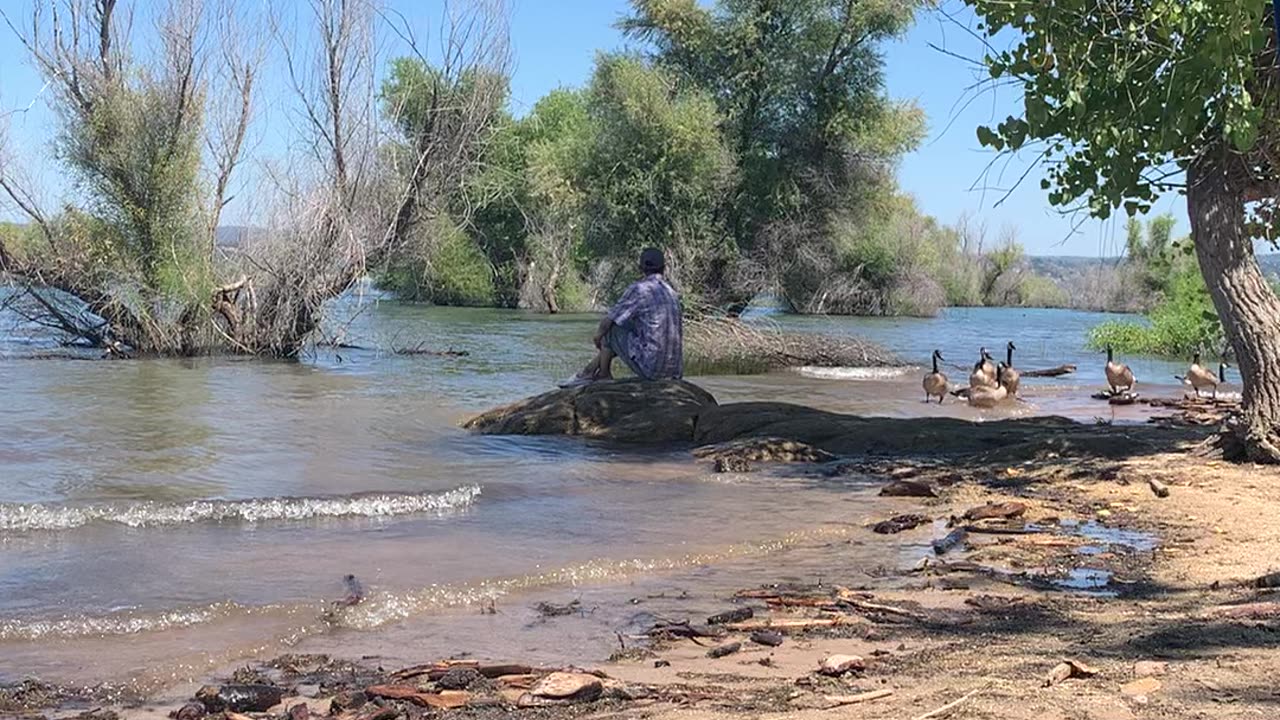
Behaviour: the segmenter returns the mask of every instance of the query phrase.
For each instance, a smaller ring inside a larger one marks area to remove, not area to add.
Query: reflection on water
[[[900,541],[901,557],[884,558],[883,543],[864,546],[847,530],[906,507],[853,484],[775,475],[717,476],[689,460],[686,448],[619,449],[561,438],[475,438],[457,429],[458,422],[481,409],[542,391],[583,362],[594,317],[542,318],[505,311],[432,309],[384,302],[357,316],[342,337],[365,348],[317,352],[300,364],[227,359],[78,362],[30,359],[35,340],[14,331],[0,338],[0,381],[7,407],[0,425],[0,681],[34,674],[71,681],[115,679],[164,685],[250,654],[295,646],[406,655],[406,661],[463,650],[554,660],[581,653],[608,654],[613,630],[635,620],[626,613],[701,611],[738,586],[794,577],[808,581],[825,572],[854,573],[919,557],[929,538]],[[1020,368],[1078,363],[1077,376],[1023,382],[1026,402],[993,411],[923,403],[919,371],[811,370],[762,376],[700,379],[719,399],[798,402],[841,412],[909,417],[945,414],[978,419],[1052,413],[1087,421],[1143,421],[1148,410],[1090,401],[1087,394],[1102,383],[1101,357],[1082,349],[1084,331],[1104,316],[1058,311],[964,310],[929,320],[794,318],[775,320],[798,329],[867,335],[922,366],[937,346],[956,364],[970,363],[981,344],[994,350],[1015,339]],[[528,617],[520,594],[536,590],[575,596],[605,608],[572,630],[544,631]],[[371,589],[369,604],[340,618],[323,615],[349,572]],[[1132,359],[1135,370],[1147,394],[1174,394],[1177,364]],[[384,349],[416,345],[469,352],[466,357],[398,356]],[[474,604],[496,600],[500,614],[481,617]],[[702,595],[665,594],[667,588],[696,584]],[[847,542],[836,564],[821,546]]]

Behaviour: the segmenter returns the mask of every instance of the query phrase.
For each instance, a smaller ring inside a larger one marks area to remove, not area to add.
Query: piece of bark
[[[957,546],[965,542],[968,533],[966,529],[962,527],[951,531],[948,535],[943,538],[933,541],[932,545],[934,552],[938,555],[942,555],[953,549]]]
[[[757,644],[769,647],[777,647],[783,644],[784,638],[781,633],[768,631],[757,631],[750,634],[750,640]]]
[[[742,646],[740,642],[732,642],[710,649],[707,653],[707,657],[715,659],[724,657],[739,652]]]
[[[914,514],[903,514],[877,523],[872,526],[872,531],[879,534],[895,534],[918,527],[931,522],[932,518],[926,515]]]
[[[879,495],[889,497],[919,497],[934,498],[938,497],[933,487],[926,483],[918,481],[905,479],[892,481],[881,488]]]
[[[526,690],[532,687],[541,677],[535,674],[521,674],[519,675],[508,675],[500,676],[494,679],[500,687],[522,689]]]
[[[603,683],[596,676],[580,673],[554,672],[542,679],[528,692],[521,696],[517,704],[521,707],[532,707],[592,702],[599,698],[603,691]]]
[[[991,503],[971,508],[964,513],[963,518],[970,521],[976,521],[990,519],[1009,519],[1023,516],[1029,507],[1024,503],[1012,501],[1000,503]]]
[[[722,625],[732,623],[740,622],[751,619],[754,615],[753,610],[749,607],[740,607],[711,616],[706,620],[707,625]]]
[[[882,699],[893,695],[895,691],[884,689],[861,693],[856,695],[838,696],[825,696],[824,699],[828,704],[823,709],[830,709]]]
[[[1148,486],[1155,495],[1160,498],[1167,498],[1170,494],[1170,488],[1165,484],[1153,478],[1148,478]]]
[[[406,701],[424,707],[439,709],[454,709],[465,706],[471,698],[468,692],[447,690],[436,693],[429,693],[412,686],[396,685],[382,685],[366,688],[365,693],[372,697]]]
[[[1086,678],[1095,676],[1100,671],[1077,660],[1067,659],[1055,666],[1046,677],[1043,683],[1045,687],[1056,685],[1070,678]]]

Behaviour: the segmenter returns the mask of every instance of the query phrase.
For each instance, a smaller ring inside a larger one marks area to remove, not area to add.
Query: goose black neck
[[[938,357],[936,353],[932,357],[932,372],[935,374],[939,372],[938,361]]]
[[[1007,359],[1006,363],[1007,367],[1013,367],[1013,356],[1014,348],[1011,343],[1007,348]]]

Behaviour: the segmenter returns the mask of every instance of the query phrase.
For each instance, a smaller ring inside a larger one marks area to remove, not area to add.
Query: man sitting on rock
[[[631,285],[599,324],[593,340],[598,352],[595,358],[580,372],[560,387],[572,387],[613,378],[611,367],[615,356],[621,359],[637,378],[646,380],[681,379],[683,374],[682,314],[677,294],[664,278],[665,260],[662,252],[654,247],[642,251],[640,262],[643,279]]]

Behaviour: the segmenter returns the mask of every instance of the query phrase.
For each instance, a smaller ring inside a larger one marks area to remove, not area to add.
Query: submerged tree
[[[998,150],[1019,150],[1031,140],[1043,141],[1042,156],[1052,162],[1042,184],[1054,205],[1080,204],[1102,219],[1121,206],[1131,214],[1147,210],[1161,193],[1185,192],[1199,265],[1244,379],[1243,415],[1223,432],[1223,449],[1229,456],[1270,463],[1280,462],[1280,302],[1264,278],[1254,255],[1254,240],[1280,238],[1277,193],[1280,188],[1280,81],[1271,3],[1255,0],[1214,0],[1210,2],[1176,2],[1169,0],[1098,0],[1088,3],[1047,3],[1036,0],[964,0],[981,16],[990,41],[1012,29],[1017,38],[1008,50],[991,49],[985,60],[992,77],[1018,84],[1024,92],[1024,112],[992,128],[979,128],[979,141]]]
[[[253,82],[260,59],[234,53],[234,24],[215,24],[232,16],[224,7],[212,18],[200,3],[171,0],[155,19],[157,51],[147,56],[129,52],[128,25],[116,0],[44,0],[37,2],[24,31],[9,23],[53,91],[51,104],[60,121],[56,150],[85,196],[82,205],[54,215],[41,208],[31,187],[24,184],[11,160],[0,168],[0,191],[38,230],[40,241],[19,255],[0,247],[0,260],[8,273],[18,279],[38,311],[36,318],[73,337],[119,353],[124,346],[147,352],[190,352],[211,342],[214,305],[213,236],[230,177],[239,160],[244,135],[234,130],[244,126],[250,113]],[[231,104],[230,133],[206,136],[206,116],[215,33],[222,33],[226,76],[238,91],[239,101]],[[209,194],[202,183],[202,145],[213,142],[217,177]]]

